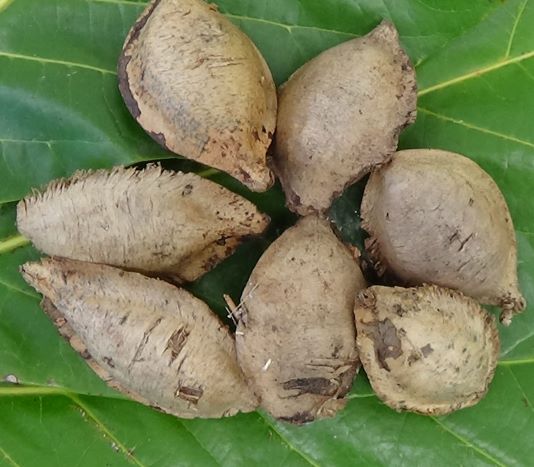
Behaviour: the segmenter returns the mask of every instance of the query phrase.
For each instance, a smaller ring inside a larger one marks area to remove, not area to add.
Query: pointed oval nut
[[[301,215],[327,210],[334,198],[340,195],[346,187],[363,177],[373,167],[387,161],[396,150],[398,137],[402,129],[415,121],[416,111],[416,84],[415,73],[408,57],[400,46],[396,29],[391,23],[385,21],[366,36],[348,41],[325,51],[295,72],[280,90],[274,168],[283,185],[289,209]]]
[[[186,291],[159,280],[108,266],[63,259],[50,259],[24,264],[21,269],[24,279],[44,296],[61,314],[64,320],[55,320],[56,325],[63,329],[65,321],[81,342],[77,347],[87,349],[88,353],[82,356],[89,358],[101,368],[98,374],[109,373],[112,378],[112,386],[121,390],[137,400],[183,418],[216,418],[254,410],[258,402],[248,387],[237,364],[234,341],[228,330],[203,302]],[[50,306],[45,306],[45,311],[50,311]]]
[[[152,0],[132,28],[125,42],[118,66],[119,88],[129,111],[148,134],[170,151],[227,172],[254,191],[265,191],[273,184],[274,178],[266,163],[266,153],[275,130],[277,105],[276,90],[269,68],[258,50],[249,38],[211,5],[201,0]]]
[[[379,273],[389,272],[409,286],[430,283],[459,290],[482,303],[500,306],[503,310],[501,320],[508,325],[513,314],[525,309],[525,301],[518,288],[515,232],[506,202],[496,183],[476,163],[461,155],[439,150],[400,150],[389,163],[372,174],[365,189],[361,208],[362,226],[371,236],[365,244]]]
[[[499,349],[499,337],[494,319],[473,300],[456,291],[435,286],[426,286],[411,288],[373,286],[359,293],[356,300],[355,313],[357,333],[357,346],[361,361],[374,391],[387,405],[396,410],[406,410],[426,415],[441,415],[476,404],[486,394],[497,364]]]
[[[33,242],[38,249],[49,255],[112,265],[148,273],[160,273],[173,276],[179,281],[193,281],[232,253],[247,236],[262,234],[270,220],[247,200],[217,184],[191,173],[164,171],[158,166],[149,166],[143,170],[117,168],[110,171],[79,172],[69,179],[52,181],[41,194],[33,194],[20,201],[17,208],[17,223],[19,231]]]
[[[238,310],[238,324],[236,334],[238,361],[248,381],[260,399],[260,405],[276,418],[298,424],[332,416],[346,405],[345,396],[350,389],[359,364],[355,346],[353,307],[356,292],[366,286],[363,276],[353,256],[333,232],[327,221],[311,216],[302,219],[293,227],[284,232],[267,250],[257,263],[244,290]]]

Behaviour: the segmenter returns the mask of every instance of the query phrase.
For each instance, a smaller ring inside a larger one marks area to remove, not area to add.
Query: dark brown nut
[[[359,293],[356,303],[355,312],[357,335],[357,346],[362,364],[377,395],[390,407],[397,410],[406,410],[428,415],[441,415],[476,404],[486,393],[495,371],[499,352],[499,338],[494,319],[473,300],[455,291],[434,286],[426,286],[408,289],[374,286]]]

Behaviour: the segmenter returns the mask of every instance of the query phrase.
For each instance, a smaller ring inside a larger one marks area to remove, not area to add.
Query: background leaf
[[[300,428],[276,422],[261,412],[221,420],[179,420],[127,400],[106,387],[59,337],[54,327],[39,309],[38,296],[18,275],[18,265],[39,255],[31,246],[15,249],[15,201],[39,184],[82,168],[107,167],[169,157],[132,121],[117,92],[115,66],[124,37],[145,4],[127,0],[0,0],[0,175],[0,377],[23,384],[0,384],[0,465],[158,465],[287,465],[530,465],[534,451],[529,434],[534,431],[534,318],[531,307],[508,328],[500,328],[502,339],[501,360],[488,396],[479,405],[442,418],[395,413],[383,405],[372,393],[364,374],[357,377],[347,408],[337,417]],[[417,69],[419,108],[417,122],[402,135],[402,148],[433,147],[456,151],[473,158],[496,179],[510,206],[518,238],[520,283],[528,301],[534,304],[534,184],[534,142],[532,135],[534,104],[534,2],[527,0],[306,0],[218,0],[219,9],[250,35],[266,57],[279,84],[304,62],[330,46],[368,32],[383,18],[392,18]],[[237,253],[189,288],[224,316],[222,293],[227,291],[237,300],[249,273],[263,250],[295,219],[283,206],[283,196],[278,185],[266,194],[253,194],[223,174],[205,170],[200,165],[175,158],[164,161],[168,167],[202,173],[247,197],[272,216],[274,222],[265,237],[243,245]],[[347,242],[363,245],[358,214],[363,182],[348,189],[329,212]]]

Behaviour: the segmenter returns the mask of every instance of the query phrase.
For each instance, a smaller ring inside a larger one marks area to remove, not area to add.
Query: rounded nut
[[[396,29],[392,23],[384,21],[366,36],[348,41],[325,51],[298,69],[280,89],[274,164],[274,168],[281,181],[289,208],[301,215],[328,210],[333,199],[341,194],[346,187],[363,177],[373,167],[387,162],[396,149],[400,131],[416,119],[416,85],[415,72],[408,57],[401,47]]]
[[[412,288],[374,286],[360,293],[356,301],[355,312],[357,335],[357,346],[361,361],[373,388],[379,397],[393,409],[411,411],[427,415],[441,415],[476,404],[486,393],[495,371],[499,352],[499,338],[495,320],[474,301],[458,292],[435,286]]]
[[[266,164],[266,153],[275,130],[277,102],[275,86],[269,69],[260,53],[249,38],[211,5],[201,0],[152,0],[132,28],[126,40],[118,65],[119,87],[129,111],[150,136],[163,146],[173,152],[229,173],[254,191],[266,191],[275,179]]]
[[[327,221],[311,216],[300,220],[295,226],[285,231],[266,251],[256,265],[243,292],[236,335],[236,344],[239,364],[261,402],[261,406],[276,418],[298,424],[334,415],[345,406],[347,394],[359,365],[355,344],[355,330],[352,310],[356,293],[367,285],[352,254],[335,235]]]
[[[503,310],[501,320],[508,325],[513,314],[525,309],[525,301],[518,289],[516,239],[511,217],[504,198],[495,181],[473,161],[461,155],[439,150],[420,149],[401,151],[395,154],[391,162],[372,173],[365,189],[361,208],[362,226],[370,235],[366,247],[379,273],[390,273],[406,285],[434,284],[459,290],[482,303],[500,306]]]

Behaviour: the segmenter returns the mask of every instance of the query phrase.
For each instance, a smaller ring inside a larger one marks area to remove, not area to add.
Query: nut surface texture
[[[149,135],[170,151],[227,172],[255,191],[264,191],[272,185],[274,178],[266,163],[266,152],[271,142],[276,123],[277,98],[275,86],[269,69],[262,56],[250,39],[212,6],[201,0],[152,0],[130,31],[125,43],[118,67],[119,87],[129,111]]]
[[[363,228],[371,235],[365,245],[379,274],[390,273],[407,285],[431,283],[459,290],[482,303],[500,306],[503,310],[501,320],[507,325],[514,314],[524,309],[525,301],[518,288],[516,239],[511,217],[503,196],[493,179],[473,161],[459,154],[439,150],[418,149],[397,152],[390,164],[376,170],[371,176],[365,189],[361,210]]]
[[[157,166],[150,166],[143,170],[118,168],[110,171],[79,172],[69,179],[53,181],[40,193],[30,195],[20,202],[17,209],[17,223],[19,231],[33,242],[38,249],[49,255],[117,266],[147,273],[158,273],[174,277],[178,282],[195,280],[233,252],[246,237],[262,233],[269,223],[268,217],[260,213],[252,203],[217,184],[191,173],[165,171]]]
[[[400,46],[397,32],[393,24],[385,21],[366,36],[348,41],[325,51],[298,69],[280,89],[274,167],[286,194],[288,207],[300,215],[327,210],[333,199],[341,194],[346,187],[360,179],[373,167],[387,161],[396,150],[399,132],[416,119],[416,84],[415,73],[408,57]]]
[[[499,337],[494,319],[473,300],[456,291],[433,286],[409,288],[373,286],[359,293],[355,308],[357,335],[357,345],[362,364],[377,395],[389,406],[397,410],[406,410],[428,415],[441,415],[476,404],[486,393],[495,371],[499,352]]]
[[[300,220],[296,225],[283,233],[263,254],[252,273],[243,293],[238,313],[239,319],[236,334],[236,343],[239,363],[250,384],[260,399],[262,407],[276,418],[299,424],[311,421],[317,418],[330,417],[346,405],[345,395],[350,389],[359,364],[355,346],[355,331],[352,311],[356,292],[365,287],[365,282],[358,266],[350,251],[337,238],[327,221],[310,216]]]
[[[234,342],[227,329],[204,303],[186,291],[162,281],[108,266],[63,259],[45,259],[39,262],[22,265],[22,274],[26,281],[45,296],[43,309],[51,316],[61,332],[101,376],[113,387],[146,404],[183,418],[231,416],[240,411],[247,412],[255,409],[257,401],[247,386],[237,363]]]

